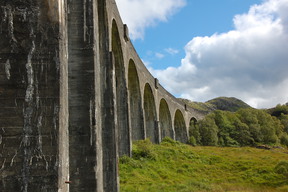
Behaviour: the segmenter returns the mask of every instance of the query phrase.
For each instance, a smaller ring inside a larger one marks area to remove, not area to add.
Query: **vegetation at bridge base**
[[[189,131],[191,136],[190,141],[194,142],[193,145],[216,146],[227,146],[231,147],[242,146],[253,146],[262,145],[277,146],[281,145],[288,146],[288,105],[277,105],[275,108],[267,110],[262,110],[250,108],[242,108],[235,112],[217,110],[207,115],[204,119],[199,121],[196,123],[191,123]]]
[[[275,148],[268,150],[251,147],[226,147],[204,146],[198,146],[194,147],[190,145],[180,143],[166,137],[161,144],[157,145],[153,144],[148,140],[138,141],[133,144],[132,158],[125,156],[120,158],[120,192],[157,192],[161,191],[166,192],[209,192],[240,191],[245,192],[281,192],[288,191],[288,150],[283,148]]]
[[[190,145],[180,143],[169,138],[165,138],[160,145],[154,145],[149,140],[139,141],[133,143],[132,158],[125,156],[120,158],[120,186],[121,192],[157,192],[161,191],[166,192],[211,192],[237,191],[248,192],[288,192],[288,104],[285,105],[277,105],[275,108],[262,110],[250,108],[246,106],[237,110],[218,110],[210,111],[208,115],[203,119],[196,122],[192,122],[189,129],[190,137],[189,141]],[[218,106],[231,106],[222,103],[223,99]]]

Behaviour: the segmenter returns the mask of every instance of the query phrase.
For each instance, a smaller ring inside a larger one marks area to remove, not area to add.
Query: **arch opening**
[[[175,137],[176,140],[181,142],[183,143],[187,143],[188,139],[187,131],[184,118],[182,112],[179,110],[177,110],[175,114],[174,121]]]
[[[146,137],[148,138],[154,143],[159,143],[159,135],[157,118],[156,113],[155,100],[153,95],[152,90],[149,84],[148,83],[145,85],[144,94],[144,109],[145,119]]]
[[[170,111],[167,103],[165,99],[161,99],[159,109],[159,122],[161,137],[161,141],[164,137],[168,137],[173,138],[172,120]]]
[[[198,142],[200,141],[200,137],[199,128],[197,124],[197,119],[194,117],[193,116],[190,120],[189,125],[189,139],[192,135],[195,139],[197,143]]]
[[[131,133],[133,141],[137,140],[141,140],[145,138],[144,124],[143,119],[142,100],[141,95],[139,81],[137,70],[135,64],[131,59],[129,63],[128,74],[128,88],[129,92],[130,110],[130,111]]]
[[[115,76],[114,74],[116,90],[115,96],[116,102],[116,107],[117,115],[116,113],[117,121],[116,127],[118,134],[118,143],[119,155],[121,156],[125,154],[127,155],[130,154],[130,144],[129,127],[128,106],[127,93],[127,89],[125,75],[125,69],[122,49],[121,42],[117,25],[115,21],[116,20],[113,20],[112,27],[112,51],[114,55],[114,62]]]
[[[197,123],[197,119],[194,117],[193,116],[190,120],[189,125],[189,127],[194,128],[195,127]]]

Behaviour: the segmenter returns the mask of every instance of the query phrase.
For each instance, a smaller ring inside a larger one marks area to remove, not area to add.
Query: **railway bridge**
[[[115,1],[109,0],[1,0],[0,5],[0,185],[0,191],[7,192],[14,191],[65,192],[69,191],[82,192],[115,192],[119,191],[118,158],[124,155],[131,155],[132,141],[148,138],[154,143],[159,143],[166,136],[185,143],[189,137],[188,129],[191,122],[203,117],[201,115],[174,97],[162,87],[158,80],[151,75],[139,57],[130,40],[128,28],[121,20]]]

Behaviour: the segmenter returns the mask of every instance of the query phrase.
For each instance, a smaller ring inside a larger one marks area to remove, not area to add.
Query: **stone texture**
[[[0,3],[1,7],[0,18],[1,23],[0,32],[0,41],[1,85],[0,92],[1,107],[0,111],[1,140],[0,144],[1,154],[0,153],[1,174],[0,191],[56,191],[58,188],[58,178],[57,174],[58,160],[61,155],[58,154],[59,109],[60,105],[59,94],[60,86],[59,82],[60,78],[59,67],[59,20],[52,20],[49,14],[52,4],[47,4],[43,2],[32,0],[26,2],[18,1],[4,1]]]

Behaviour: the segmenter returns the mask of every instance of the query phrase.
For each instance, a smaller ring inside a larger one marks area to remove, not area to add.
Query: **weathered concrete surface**
[[[92,1],[80,0],[75,1],[68,1],[68,39],[68,81],[69,89],[68,93],[69,101],[69,164],[71,185],[70,186],[70,191],[80,192],[95,191],[97,187],[96,182],[96,177],[95,168],[97,163],[96,158],[96,130],[95,107],[95,84],[94,51],[94,43],[98,43],[94,36],[94,29],[93,6],[96,6]]]
[[[60,17],[60,12],[64,11],[64,6],[56,1],[49,2],[32,0],[23,2],[23,1],[1,0],[0,5],[0,90],[0,165],[0,191],[56,191],[60,189],[67,191],[68,189],[63,181],[68,179],[67,166],[67,147],[61,146],[60,142],[67,142],[67,125],[65,121],[67,114],[65,99],[65,87],[61,86],[59,82],[64,81],[66,77],[62,76],[66,66],[63,48],[62,40],[59,39],[65,20]],[[57,177],[61,174],[61,180]],[[63,150],[63,154],[58,152]]]
[[[118,165],[118,157],[124,155],[131,155],[132,141],[141,139],[150,138],[152,142],[158,143],[167,136],[185,143],[188,139],[188,129],[190,122],[203,117],[169,94],[148,71],[135,50],[129,39],[127,26],[123,25],[114,0],[65,0],[61,1],[51,0],[0,0],[0,191],[8,192],[13,191],[80,191],[115,192],[119,191]]]

